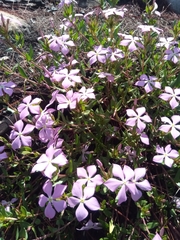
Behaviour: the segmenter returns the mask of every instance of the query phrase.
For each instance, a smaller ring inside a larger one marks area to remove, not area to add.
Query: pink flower
[[[178,157],[179,155],[179,153],[175,150],[172,149],[170,144],[168,145],[164,148],[159,146],[156,147],[156,153],[158,153],[161,155],[157,155],[153,157],[153,161],[157,163],[163,163],[169,167],[172,167],[174,161],[173,159]]]
[[[52,184],[50,180],[47,180],[43,186],[43,190],[46,194],[48,196],[46,196],[43,194],[40,195],[38,204],[39,204],[40,207],[44,207],[46,205],[45,210],[45,216],[51,219],[54,217],[56,212],[55,213],[55,209],[58,213],[64,211],[67,206],[66,201],[60,199],[64,193],[67,187],[66,185],[57,184],[55,185],[53,195],[52,192],[52,188],[53,190]],[[47,203],[47,206],[46,204]]]
[[[174,37],[170,37],[164,38],[165,37],[161,37],[159,38],[160,42],[155,45],[158,47],[163,47],[163,46],[167,49],[168,49],[172,46],[178,43],[174,40]]]
[[[57,94],[56,98],[59,104],[58,103],[57,110],[64,109],[68,108],[68,105],[70,109],[75,109],[76,107],[76,105],[79,100],[79,96],[80,96],[78,92],[73,93],[73,90],[69,90],[66,94],[66,96],[62,94]]]
[[[40,98],[36,98],[32,100],[32,96],[30,95],[28,96],[23,99],[23,103],[21,103],[18,107],[18,111],[20,114],[20,118],[23,119],[29,115],[30,113],[35,114],[40,114],[40,107],[39,105],[42,100]]]
[[[87,89],[83,86],[79,91],[80,95],[79,96],[79,100],[85,101],[85,100],[89,98],[90,99],[95,99],[94,89],[93,88],[89,88]]]
[[[53,174],[57,169],[57,168],[58,167],[53,165],[63,166],[67,164],[68,162],[68,161],[62,151],[60,152],[53,148],[52,144],[46,151],[46,153],[41,155],[39,159],[38,159],[36,163],[33,167],[31,173],[33,173],[37,171],[43,172],[45,176],[51,179]]]
[[[161,83],[156,81],[158,79],[154,76],[148,76],[144,74],[142,75],[141,75],[139,80],[134,84],[137,86],[139,86],[144,87],[144,88],[147,94],[148,93],[150,92],[154,89],[152,88],[156,88],[161,89]]]
[[[179,106],[180,96],[180,89],[174,89],[174,91],[171,87],[167,86],[165,88],[165,92],[167,93],[163,93],[158,97],[166,101],[169,101],[170,105],[172,109],[177,108],[175,107]]]
[[[152,31],[157,33],[159,35],[162,31],[163,33],[163,30],[153,26],[154,25],[139,25],[138,28],[140,28],[143,33],[145,32],[149,32]]]
[[[96,211],[100,209],[100,206],[96,198],[94,197],[93,197],[95,190],[95,188],[93,187],[84,187],[86,188],[82,189],[82,184],[77,182],[76,182],[73,184],[72,193],[73,196],[68,198],[68,202],[69,206],[73,208],[77,205],[78,205],[77,209],[76,210],[76,217],[78,221],[82,221],[84,219],[88,216],[88,212],[85,206],[91,210],[94,211]]]
[[[125,124],[129,126],[133,126],[132,127],[136,125],[137,123],[137,126],[141,132],[145,129],[146,125],[144,122],[152,122],[151,118],[147,115],[144,115],[145,111],[146,111],[145,107],[141,107],[136,109],[136,113],[134,110],[130,109],[128,109],[126,110],[127,114],[130,118],[128,119],[127,120]],[[145,116],[142,116],[143,115]]]
[[[27,134],[31,133],[35,127],[36,126],[34,126],[30,124],[26,124],[25,128],[24,129],[24,124],[22,120],[18,120],[14,125],[13,129],[10,134],[9,138],[14,141],[12,143],[12,148],[15,150],[22,147],[23,146],[31,146],[32,142],[32,138],[29,136],[24,136]]]
[[[10,97],[13,93],[13,88],[16,87],[16,84],[11,81],[7,82],[1,82],[0,85],[0,97],[4,95],[4,93],[8,94]]]
[[[99,76],[97,77],[102,78],[108,78],[106,79],[110,82],[114,82],[114,77],[111,73],[101,72],[96,74]]]
[[[118,8],[120,9],[116,8],[110,8],[106,10],[104,10],[102,11],[106,19],[110,18],[109,17],[109,16],[115,15],[119,16],[123,18],[124,16],[124,12],[128,10],[125,8]]]
[[[146,170],[145,168],[138,168],[133,171],[129,166],[125,165],[123,169],[123,171],[120,165],[114,164],[113,163],[112,173],[115,178],[111,178],[107,180],[104,184],[105,186],[113,192],[119,189],[116,198],[118,201],[118,205],[119,205],[127,200],[127,196],[126,193],[129,189],[131,196],[134,201],[138,201],[141,196],[142,196],[142,192],[137,188],[139,188],[142,190],[149,191],[151,190],[151,186],[147,180],[144,180],[140,182],[138,182],[141,178],[145,176]]]
[[[167,124],[162,125],[159,127],[159,131],[160,130],[167,133],[168,132],[170,132],[174,139],[176,139],[180,134],[180,132],[177,130],[180,130],[180,124],[176,124],[180,122],[180,116],[178,115],[174,115],[171,117],[172,121],[168,118],[166,117],[161,117],[161,121],[165,123],[169,123]]]
[[[91,165],[87,166],[87,171],[82,167],[77,168],[77,175],[80,179],[79,178],[76,182],[83,184],[87,184],[87,186],[96,187],[96,185],[101,185],[103,182],[102,178],[99,174],[95,175],[97,171],[97,167],[94,165]]]
[[[53,81],[62,82],[62,87],[66,89],[70,87],[71,86],[75,87],[75,83],[81,83],[81,77],[76,75],[78,74],[80,70],[76,69],[70,70],[69,74],[68,71],[68,69],[66,68],[61,70],[56,74],[54,74],[54,76],[50,79]]]
[[[162,240],[162,239],[158,233],[156,233],[156,234],[152,240]]]
[[[132,35],[120,34],[119,35],[124,37],[125,39],[120,42],[120,45],[124,46],[128,46],[128,50],[131,52],[138,50],[138,48],[144,48],[143,44],[141,42],[140,44],[140,39],[137,37],[133,37]]]
[[[50,49],[56,52],[62,51],[61,52],[65,55],[67,55],[69,52],[69,50],[67,46],[74,46],[76,45],[72,42],[74,41],[69,40],[69,35],[65,34],[67,35],[58,36],[60,37],[54,36],[46,36],[50,38],[49,43],[49,45]]]
[[[109,47],[108,48],[109,53],[108,51],[107,56],[109,58],[111,62],[118,61],[116,60],[120,59],[124,58],[124,54],[122,50],[118,49],[117,48],[113,49]]]
[[[101,46],[96,46],[94,47],[94,51],[92,51],[88,52],[87,56],[89,57],[87,58],[91,58],[89,60],[89,64],[91,65],[97,61],[102,62],[100,63],[105,63],[107,59],[106,55],[108,52],[109,51],[105,48],[104,48],[100,45]]]
[[[180,48],[174,47],[174,49],[168,49],[165,51],[165,55],[163,59],[166,60],[168,60],[174,62],[176,64],[180,59]]]

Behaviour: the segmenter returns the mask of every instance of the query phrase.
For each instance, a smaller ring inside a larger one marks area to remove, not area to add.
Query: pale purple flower
[[[13,88],[17,87],[16,86],[16,84],[11,81],[7,82],[1,82],[0,85],[0,96],[1,98],[4,94],[5,93],[9,95],[10,97],[13,93]]]
[[[68,39],[70,38],[69,35],[65,34],[67,35],[58,36],[60,37],[55,36],[51,36],[49,41],[49,45],[50,49],[56,52],[62,51],[61,52],[65,55],[67,55],[69,52],[69,50],[67,46],[75,46],[74,42]]]
[[[12,148],[15,150],[22,147],[23,146],[31,146],[32,142],[32,138],[29,136],[25,136],[28,134],[32,132],[35,127],[34,125],[28,124],[27,123],[25,127],[24,128],[24,124],[22,120],[18,120],[14,125],[9,137],[11,141],[12,139]]]
[[[168,49],[172,46],[178,43],[178,42],[174,40],[174,37],[170,37],[164,38],[165,37],[161,37],[160,36],[159,41],[156,45],[158,47],[163,47],[163,46],[167,49]]]
[[[87,57],[91,59],[89,59],[89,64],[91,65],[97,61],[102,62],[100,63],[105,63],[107,59],[106,54],[108,53],[108,49],[104,48],[100,45],[101,46],[96,46],[94,47],[94,51],[91,51],[87,53]]]
[[[173,90],[171,87],[167,86],[165,88],[165,93],[163,93],[158,97],[166,101],[169,101],[170,105],[172,109],[177,108],[175,107],[179,106],[180,96],[180,89],[177,89],[179,88]]]
[[[109,58],[111,62],[118,61],[116,60],[120,59],[124,58],[124,54],[122,50],[118,49],[117,48],[113,49],[109,47],[107,48],[109,52],[107,54],[108,59]]]
[[[100,174],[95,175],[97,171],[97,167],[94,165],[91,165],[87,166],[87,171],[82,167],[77,168],[77,175],[80,179],[77,180],[77,182],[85,185],[86,184],[88,185],[86,186],[96,187],[96,185],[101,185],[103,183],[102,176],[101,178]]]
[[[73,185],[72,190],[72,194],[73,196],[68,198],[68,202],[69,206],[73,208],[77,205],[78,205],[77,209],[76,210],[76,217],[78,221],[82,221],[84,219],[88,216],[88,212],[86,208],[84,207],[86,207],[93,211],[96,211],[100,209],[100,206],[96,198],[94,197],[93,196],[95,192],[95,188],[93,187],[86,187],[83,189],[81,183],[75,182]]]
[[[162,239],[158,233],[156,233],[156,234],[152,240],[162,240]]]
[[[14,202],[15,202],[19,199],[16,198],[12,198],[10,201],[2,200],[1,203],[5,208],[6,211],[9,212],[10,212],[10,208]]]
[[[59,9],[60,7],[60,9],[64,7],[64,5],[69,5],[74,2],[77,3],[75,0],[61,0],[58,6]]]
[[[144,74],[142,75],[141,75],[139,79],[135,84],[137,86],[144,87],[144,88],[147,94],[148,93],[150,92],[155,88],[161,89],[161,83],[156,81],[157,79],[157,77],[153,76],[149,76]]]
[[[83,231],[92,229],[97,230],[102,229],[101,224],[97,222],[93,222],[90,220],[81,228],[76,230]]]
[[[110,82],[114,82],[114,77],[111,73],[101,72],[96,74],[99,76],[97,77],[102,78],[108,78],[106,79]]]
[[[3,152],[5,148],[5,146],[0,146],[0,161],[4,159],[8,158],[7,153],[5,152]]]
[[[133,35],[120,34],[119,35],[124,37],[124,41],[123,39],[120,43],[120,45],[124,46],[128,46],[128,50],[131,52],[138,50],[138,48],[144,48],[143,44],[140,42],[140,38],[136,37],[131,36]]]
[[[48,196],[46,196],[43,194],[42,193],[39,197],[39,201],[38,203],[40,207],[44,207],[46,204],[45,210],[44,212],[46,217],[50,219],[54,218],[55,214],[56,214],[55,209],[58,213],[64,211],[67,206],[66,201],[60,199],[64,193],[67,187],[66,185],[56,184],[54,188],[53,195],[52,192],[53,188],[50,180],[47,180],[43,186],[43,190],[46,194]]]
[[[147,125],[143,122],[145,122],[149,123],[153,121],[151,119],[146,113],[145,115],[146,110],[145,107],[139,107],[141,108],[137,108],[136,111],[132,110],[133,109],[128,109],[126,110],[127,114],[130,118],[128,119],[127,120],[125,124],[132,127],[136,125],[137,125],[137,126],[142,133],[146,126]]]
[[[163,32],[163,30],[159,28],[155,27],[152,25],[139,25],[138,28],[140,28],[143,33],[145,32],[149,32],[152,31],[157,33],[158,35]]]
[[[168,118],[166,117],[161,117],[161,121],[165,123],[169,123],[167,124],[162,125],[159,127],[159,131],[160,130],[167,133],[168,132],[170,132],[174,139],[176,139],[180,134],[180,132],[177,130],[180,130],[180,124],[178,124],[180,121],[180,116],[178,115],[174,115],[171,117],[172,121]]]
[[[172,62],[176,64],[180,59],[180,48],[176,47],[173,48],[175,49],[168,49],[165,51],[165,55],[163,59],[166,60],[172,61]]]
[[[54,119],[53,121],[51,113],[53,111],[48,110],[46,111],[42,111],[41,114],[36,116],[36,121],[35,125],[38,130],[40,130],[39,133],[39,139],[43,142],[45,143],[52,139],[54,135],[53,136],[54,132],[53,129]]]
[[[89,88],[87,89],[83,86],[79,91],[80,94],[79,99],[80,100],[84,101],[89,98],[90,99],[95,99],[94,89],[93,88]]]
[[[81,83],[81,77],[76,74],[78,74],[80,70],[78,69],[69,70],[71,71],[69,73],[67,68],[66,68],[61,70],[56,74],[55,74],[51,77],[51,81],[63,82],[62,83],[62,87],[66,89],[70,87],[71,86],[75,87],[75,83]]]
[[[110,18],[108,17],[114,15],[115,15],[119,16],[123,18],[124,16],[125,11],[127,11],[127,9],[125,8],[118,8],[120,9],[116,8],[110,8],[102,11],[106,19]]]
[[[120,189],[117,194],[116,198],[118,201],[118,205],[127,200],[127,196],[126,193],[129,189],[131,196],[134,201],[138,201],[141,196],[142,196],[142,192],[137,188],[139,188],[142,190],[148,191],[151,190],[151,186],[147,180],[144,180],[140,182],[138,182],[141,178],[145,176],[146,170],[145,168],[138,168],[133,171],[129,166],[125,165],[123,169],[123,171],[120,165],[114,164],[113,163],[112,173],[115,178],[111,178],[107,180],[104,184],[105,186],[113,192],[117,190],[120,186]]]
[[[58,103],[57,110],[69,108],[68,107],[71,109],[75,109],[78,101],[79,101],[79,99],[80,93],[76,92],[74,94],[73,90],[69,90],[66,94],[66,96],[63,94],[57,94],[56,98],[59,104]]]
[[[18,111],[20,114],[20,118],[23,119],[29,115],[30,113],[35,114],[40,114],[40,108],[39,104],[41,103],[42,99],[38,98],[36,98],[32,100],[32,96],[30,95],[28,96],[23,99],[23,103],[21,103],[18,107]]]
[[[63,166],[67,164],[68,162],[68,161],[65,156],[63,152],[61,151],[58,155],[56,149],[54,149],[52,145],[46,150],[46,153],[41,155],[39,159],[38,159],[36,163],[33,167],[31,173],[33,173],[37,171],[43,172],[45,176],[51,179],[53,174],[57,169],[57,168],[58,167],[53,165]]]
[[[165,148],[158,146],[156,148],[156,153],[159,153],[159,155],[155,155],[153,158],[153,161],[157,163],[163,163],[169,167],[172,167],[174,161],[173,159],[177,158],[179,155],[178,151],[177,151],[173,149],[172,149],[170,144],[168,144]]]

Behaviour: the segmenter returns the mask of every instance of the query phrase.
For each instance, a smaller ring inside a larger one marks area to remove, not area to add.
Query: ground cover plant
[[[0,239],[99,239],[103,240],[132,239],[179,239],[180,203],[179,197],[180,177],[179,143],[180,129],[180,74],[180,48],[179,44],[180,22],[176,22],[167,36],[157,25],[160,16],[156,5],[147,5],[143,16],[144,22],[131,32],[122,28],[123,18],[127,11],[124,7],[114,7],[116,2],[107,3],[102,1],[100,6],[84,15],[75,13],[73,2],[64,0],[59,6],[62,10],[64,18],[59,28],[54,27],[52,21],[52,34],[39,36],[39,55],[35,57],[32,45],[25,52],[23,34],[18,32],[10,33],[6,21],[0,28],[3,41],[10,45],[23,61],[10,69],[5,60],[0,62],[4,77],[0,85],[1,111],[9,111],[14,117],[9,128],[0,138],[1,189],[0,222]],[[17,77],[22,80],[19,85],[13,80]]]

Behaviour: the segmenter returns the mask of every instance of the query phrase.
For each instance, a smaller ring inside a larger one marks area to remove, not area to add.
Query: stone
[[[0,24],[2,27],[2,17],[1,17],[2,15],[5,21],[6,24],[8,19],[9,19],[9,31],[14,30],[16,30],[21,31],[23,27],[24,28],[28,28],[29,26],[25,20],[14,15],[1,10],[0,11]]]

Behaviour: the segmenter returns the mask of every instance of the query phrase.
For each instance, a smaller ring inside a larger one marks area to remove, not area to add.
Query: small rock
[[[25,20],[14,15],[1,10],[0,11],[0,24],[2,27],[2,17],[1,17],[2,15],[5,21],[5,24],[9,18],[9,28],[8,26],[9,31],[14,30],[16,30],[21,31],[23,27],[24,28],[28,28],[29,26]]]

